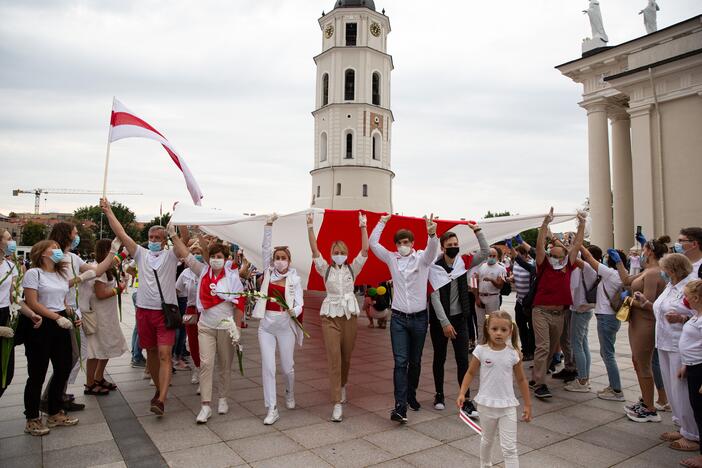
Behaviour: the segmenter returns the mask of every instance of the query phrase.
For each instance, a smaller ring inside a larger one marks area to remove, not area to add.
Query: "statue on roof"
[[[589,6],[587,10],[583,10],[583,13],[588,14],[592,32],[592,40],[600,40],[606,44],[608,41],[608,37],[604,29],[599,1],[595,0],[589,0]]]
[[[644,24],[646,29],[647,35],[657,31],[657,12],[661,10],[657,4],[656,0],[648,0],[648,5],[644,9],[639,12],[640,16],[642,13],[644,18]]]

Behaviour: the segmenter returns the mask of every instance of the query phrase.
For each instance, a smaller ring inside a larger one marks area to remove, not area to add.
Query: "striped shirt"
[[[514,284],[517,296],[517,299],[522,299],[528,294],[530,287],[530,273],[515,262],[513,268]]]

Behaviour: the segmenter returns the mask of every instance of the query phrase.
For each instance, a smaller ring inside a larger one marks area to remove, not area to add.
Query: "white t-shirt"
[[[68,275],[65,277],[56,272],[46,272],[39,268],[32,268],[25,273],[22,286],[26,289],[33,289],[37,291],[37,298],[39,303],[43,305],[48,309],[54,312],[64,311],[66,308],[65,304],[66,296],[69,290],[68,283],[69,279]]]
[[[676,284],[668,283],[665,289],[656,300],[653,306],[654,315],[656,320],[655,337],[656,347],[660,350],[671,352],[678,352],[680,338],[682,331],[683,325],[679,323],[670,324],[665,316],[668,312],[674,312],[688,316],[692,316],[692,311],[685,306],[683,302],[684,294],[684,288],[687,283],[697,278],[696,273],[692,273],[687,277]]]
[[[619,288],[623,285],[619,274],[617,270],[608,267],[599,263],[597,273],[601,278],[601,279],[597,289],[597,297],[596,301],[595,314],[610,315],[616,314],[616,311],[613,310],[611,306],[610,300],[615,301],[615,295],[620,293]]]
[[[199,284],[199,276],[194,273],[189,267],[181,273],[176,282],[176,289],[179,297],[187,297],[187,305],[188,307],[196,305],[197,295]]]
[[[505,279],[506,275],[506,270],[504,266],[498,263],[494,265],[488,265],[486,261],[478,268],[479,280],[479,293],[488,294],[500,294],[500,289],[495,286],[492,282],[484,281],[487,278],[495,280],[500,277]]]
[[[481,405],[493,408],[506,408],[520,406],[515,395],[513,385],[513,368],[519,361],[519,354],[508,344],[502,351],[495,351],[487,345],[478,345],[472,353],[480,362],[480,385],[478,394],[474,400]]]
[[[700,268],[702,267],[702,258],[696,262],[691,265],[693,265],[693,269],[692,272],[693,276],[698,277],[698,273],[700,272]]]
[[[155,310],[161,310],[161,300],[154,273],[154,268],[158,274],[158,276],[165,302],[173,305],[177,304],[176,290],[175,286],[176,280],[176,271],[179,261],[173,249],[168,250],[164,250],[154,253],[140,246],[137,246],[135,257],[139,274],[139,287],[137,291],[136,305],[140,308]]]
[[[679,343],[679,350],[681,357],[682,364],[689,366],[697,365],[702,363],[702,317],[695,315],[684,324]]]
[[[67,270],[69,279],[71,279],[80,274],[80,269],[86,262],[82,259],[76,254],[72,252],[69,252],[64,255],[62,262],[66,262],[68,266]],[[76,299],[76,291],[75,287],[71,287],[66,298],[68,306],[69,304],[74,310],[78,309],[78,305]]]
[[[9,307],[10,303],[10,299],[11,289],[16,277],[18,276],[18,269],[15,264],[8,260],[0,258],[1,263],[0,266],[0,281],[4,281],[0,285],[0,308]]]

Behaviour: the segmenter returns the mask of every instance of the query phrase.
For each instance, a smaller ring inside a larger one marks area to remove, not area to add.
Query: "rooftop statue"
[[[646,29],[647,35],[657,31],[657,13],[660,9],[655,0],[648,0],[648,5],[644,9],[639,12],[639,14],[643,14],[644,18],[644,24]]]
[[[604,29],[599,1],[595,0],[590,0],[588,9],[582,12],[588,15],[592,31],[592,40],[600,40],[604,42],[608,42],[608,37]]]

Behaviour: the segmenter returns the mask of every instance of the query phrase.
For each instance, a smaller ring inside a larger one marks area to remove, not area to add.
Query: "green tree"
[[[488,211],[484,218],[485,219],[500,217],[511,216],[511,213],[508,211],[500,212],[496,212],[494,213],[490,211]]]
[[[161,216],[157,216],[143,226],[141,233],[141,238],[142,242],[148,241],[148,232],[151,227],[156,225],[165,226],[170,222],[171,215],[170,213],[166,213]]]
[[[76,225],[80,239],[80,243],[77,250],[79,254],[82,258],[86,259],[95,252],[95,248],[96,238],[95,234],[91,228],[83,224],[78,220],[74,220],[74,224]]]
[[[27,246],[32,246],[36,243],[47,238],[47,227],[40,223],[29,221],[24,226],[22,230],[22,239],[21,244]]]
[[[91,220],[94,224],[92,229],[96,239],[104,238],[111,239],[116,237],[109,225],[106,218],[97,204],[76,209],[74,213],[74,217],[81,220]],[[138,242],[139,240],[139,231],[135,224],[136,217],[134,212],[126,206],[120,203],[116,202],[111,204],[113,212],[126,231],[128,235]]]

